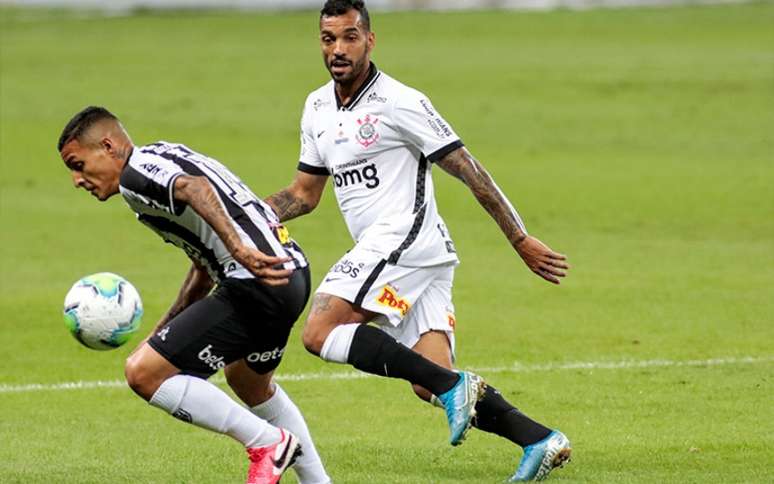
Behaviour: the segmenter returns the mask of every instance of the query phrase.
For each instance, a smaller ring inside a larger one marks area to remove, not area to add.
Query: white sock
[[[166,411],[177,418],[203,428],[230,436],[247,447],[260,447],[278,442],[282,438],[279,429],[267,423],[233,400],[219,388],[205,380],[191,376],[178,374],[164,381],[151,398],[150,404]]]
[[[325,361],[341,363],[347,363],[350,349],[354,335],[360,324],[356,323],[337,325],[327,337],[321,350],[320,357]]]
[[[274,395],[268,400],[256,406],[251,409],[254,414],[264,419],[273,425],[289,430],[300,440],[303,454],[297,460],[293,468],[296,473],[301,484],[329,484],[331,480],[325,470],[315,447],[303,416],[295,404],[278,384],[274,383]]]

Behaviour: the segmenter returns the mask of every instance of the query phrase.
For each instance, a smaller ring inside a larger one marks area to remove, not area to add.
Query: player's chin
[[[347,66],[345,67],[330,67],[329,71],[333,79],[338,82],[347,82],[353,78],[351,66]]]

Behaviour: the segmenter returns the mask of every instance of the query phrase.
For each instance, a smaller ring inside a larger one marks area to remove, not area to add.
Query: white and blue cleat
[[[544,439],[526,447],[518,468],[515,474],[507,482],[538,481],[545,479],[553,469],[563,466],[570,458],[572,450],[570,442],[564,434],[558,430],[554,430]]]
[[[460,378],[456,384],[448,391],[438,396],[438,399],[445,409],[450,430],[450,444],[454,446],[460,445],[465,438],[466,433],[471,427],[472,421],[476,414],[475,406],[485,393],[486,385],[481,377],[471,372],[459,372]]]

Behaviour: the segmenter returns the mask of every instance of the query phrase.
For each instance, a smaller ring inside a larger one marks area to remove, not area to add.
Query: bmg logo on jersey
[[[334,174],[334,182],[336,187],[339,188],[355,185],[365,182],[366,188],[372,189],[377,187],[380,182],[375,164],[372,163],[361,168],[355,168],[339,172]]]

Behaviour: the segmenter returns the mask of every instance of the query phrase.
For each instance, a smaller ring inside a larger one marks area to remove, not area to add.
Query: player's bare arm
[[[311,212],[315,209],[319,202],[328,177],[323,175],[314,175],[298,171],[296,177],[293,181],[290,186],[266,198],[265,202],[269,204],[282,222],[286,221]]]
[[[203,267],[193,262],[183,282],[175,300],[164,316],[160,319],[155,328],[154,331],[158,330],[162,327],[170,320],[195,302],[207,296],[215,285],[215,283]]]
[[[162,316],[154,327],[144,339],[138,343],[132,355],[155,333],[168,323],[173,318],[179,314],[189,306],[199,300],[207,296],[215,285],[215,283],[204,268],[193,262],[183,282],[176,298],[166,313]]]
[[[229,219],[215,190],[205,177],[199,177],[184,175],[175,179],[174,192],[175,200],[186,203],[210,225],[235,259],[244,267],[252,273],[263,283],[269,285],[283,285],[288,283],[292,271],[272,268],[290,259],[286,258],[270,256],[258,250],[244,245]]]
[[[466,184],[479,202],[496,222],[511,244],[532,271],[544,279],[555,284],[560,284],[560,278],[565,277],[568,266],[564,255],[555,252],[537,239],[527,234],[513,206],[499,189],[490,175],[481,164],[466,148],[462,147],[449,153],[437,162],[440,167]]]

